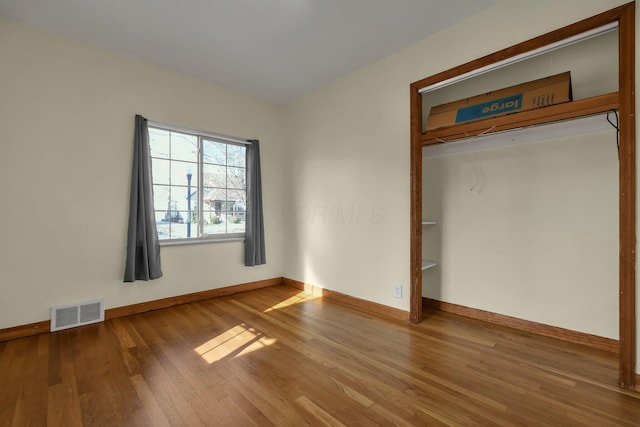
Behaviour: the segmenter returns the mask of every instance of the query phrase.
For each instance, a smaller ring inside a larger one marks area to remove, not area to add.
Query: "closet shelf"
[[[434,261],[422,259],[422,270],[425,270],[436,266],[438,264]]]
[[[421,139],[422,146],[458,140],[459,139],[499,132],[541,124],[554,122],[597,114],[612,110],[617,110],[619,106],[619,92],[613,92],[580,100],[563,103],[537,109],[519,112],[503,116],[484,119],[429,131],[422,134]]]

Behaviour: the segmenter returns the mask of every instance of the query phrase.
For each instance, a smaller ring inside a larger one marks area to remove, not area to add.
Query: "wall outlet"
[[[402,299],[402,284],[395,284],[393,287],[393,294],[394,298]]]

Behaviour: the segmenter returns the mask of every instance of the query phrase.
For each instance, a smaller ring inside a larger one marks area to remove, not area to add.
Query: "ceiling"
[[[285,103],[381,59],[430,35],[500,2],[501,0],[88,0],[0,0],[0,15],[171,69],[276,103]]]

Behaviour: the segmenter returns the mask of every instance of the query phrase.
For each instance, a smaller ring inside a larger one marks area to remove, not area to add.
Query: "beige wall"
[[[48,319],[51,305],[104,297],[107,308],[279,276],[282,272],[282,222],[269,207],[282,205],[282,184],[283,120],[282,109],[247,96],[167,70],[30,28],[7,20],[0,20],[0,125],[2,152],[0,159],[0,199],[3,203],[0,219],[0,329]],[[256,137],[261,140],[264,200],[268,211],[266,231],[268,265],[250,268],[243,266],[243,242],[161,248],[164,278],[150,282],[122,283],[132,152],[134,114],[141,114],[151,120],[242,137]]]
[[[625,3],[625,1],[597,1],[569,0],[560,2],[548,0],[533,2],[523,1],[508,1],[346,77],[289,105],[287,111],[288,168],[285,175],[289,184],[286,200],[291,206],[317,215],[300,215],[289,223],[285,235],[284,276],[405,310],[409,310],[409,83]],[[344,221],[335,213],[355,207],[362,213],[360,220]],[[403,299],[393,299],[392,286],[398,282],[404,285]],[[613,335],[612,327],[605,327],[602,334]],[[464,300],[473,307],[476,302]]]
[[[600,132],[424,159],[423,214],[425,218],[437,220],[438,225],[423,227],[423,257],[438,261],[438,266],[423,273],[423,296],[550,325],[616,339],[618,335],[618,166],[615,131],[611,128]],[[608,126],[603,116],[601,124]]]

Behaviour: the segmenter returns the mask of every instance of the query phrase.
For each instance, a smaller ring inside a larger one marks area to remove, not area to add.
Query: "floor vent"
[[[84,325],[104,321],[104,304],[103,300],[95,300],[79,303],[56,306],[51,308],[51,332]]]

